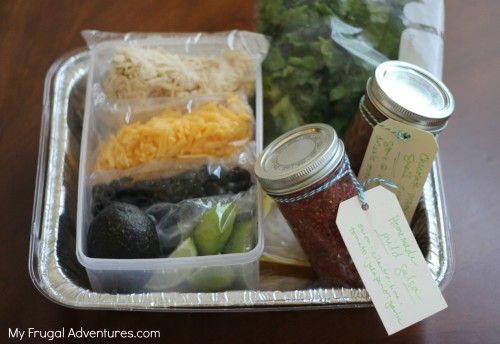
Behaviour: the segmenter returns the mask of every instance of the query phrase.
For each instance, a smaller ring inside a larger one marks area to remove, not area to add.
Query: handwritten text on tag
[[[426,180],[437,152],[437,144],[433,134],[424,131],[396,121],[389,119],[374,127],[358,176],[360,181],[365,181],[370,178],[377,177],[389,179],[399,187],[395,192],[408,221],[410,222],[417,206]]]
[[[393,193],[381,186],[379,186],[365,192],[365,199],[369,206],[368,210],[363,210],[357,196],[341,203],[339,209],[336,222],[345,243],[366,288],[388,333],[392,334],[417,322],[447,307],[446,303],[431,273],[412,233],[397,199]]]

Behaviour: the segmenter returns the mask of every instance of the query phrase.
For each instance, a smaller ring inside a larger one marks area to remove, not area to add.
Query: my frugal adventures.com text
[[[77,329],[71,328],[63,328],[65,327],[55,330],[44,330],[32,328],[23,329],[17,328],[8,328],[8,338],[20,340],[29,339],[44,339],[50,341],[61,338],[76,339],[82,339],[86,338],[97,339],[104,339],[108,338],[113,339],[119,338],[120,339],[139,339],[160,338],[160,331],[156,330],[109,330],[105,329],[99,330],[88,330],[81,328]]]

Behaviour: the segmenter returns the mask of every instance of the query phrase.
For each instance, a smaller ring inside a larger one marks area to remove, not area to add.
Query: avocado
[[[87,252],[89,257],[96,258],[111,258],[126,259],[149,258],[156,258],[160,256],[159,240],[156,230],[154,221],[136,206],[124,203],[115,202],[103,209],[92,221],[89,228],[87,239]]]

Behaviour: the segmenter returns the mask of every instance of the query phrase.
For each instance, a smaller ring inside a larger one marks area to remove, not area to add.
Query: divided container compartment
[[[92,175],[99,142],[107,131],[106,126],[119,128],[116,119],[106,117],[96,109],[95,101],[102,102],[102,81],[110,66],[112,57],[116,48],[123,47],[165,48],[169,52],[194,55],[219,54],[223,49],[234,47],[239,41],[244,49],[251,52],[260,49],[262,43],[258,37],[242,32],[231,32],[227,36],[207,35],[194,40],[192,36],[181,35],[166,38],[162,37],[101,42],[94,45],[90,55],[90,61],[80,155],[76,233],[76,255],[78,260],[85,268],[93,291],[119,294],[174,291],[179,292],[211,292],[229,290],[253,290],[258,287],[259,277],[259,260],[264,248],[262,229],[261,193],[256,191],[257,205],[254,247],[249,252],[178,258],[132,259],[106,259],[89,257],[86,253],[87,234],[91,218],[92,184]],[[253,61],[255,77],[255,87],[253,112],[255,117],[254,122],[254,134],[256,155],[262,150],[262,82],[259,56],[250,54]],[[111,111],[117,111],[116,104],[111,104]]]

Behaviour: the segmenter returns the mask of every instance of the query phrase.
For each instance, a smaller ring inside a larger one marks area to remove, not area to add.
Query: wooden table
[[[499,241],[500,193],[500,40],[498,34],[500,4],[498,0],[473,0],[447,1],[444,79],[456,97],[457,110],[441,140],[441,154],[449,214],[451,218],[455,258],[455,271],[453,279],[444,293],[449,305],[447,310],[388,338],[374,309],[299,311],[294,312],[194,314],[136,313],[72,310],[53,304],[38,293],[30,280],[27,267],[29,234],[36,167],[44,74],[55,59],[69,50],[84,45],[79,32],[88,28],[115,31],[208,31],[252,28],[253,1],[205,0],[151,1],[147,0],[125,1],[18,1],[2,0],[0,4],[0,236],[1,342],[7,342],[8,328],[58,329],[62,327],[93,329],[159,329],[164,343],[198,342],[253,342],[318,343],[377,342],[500,343],[500,246]]]

